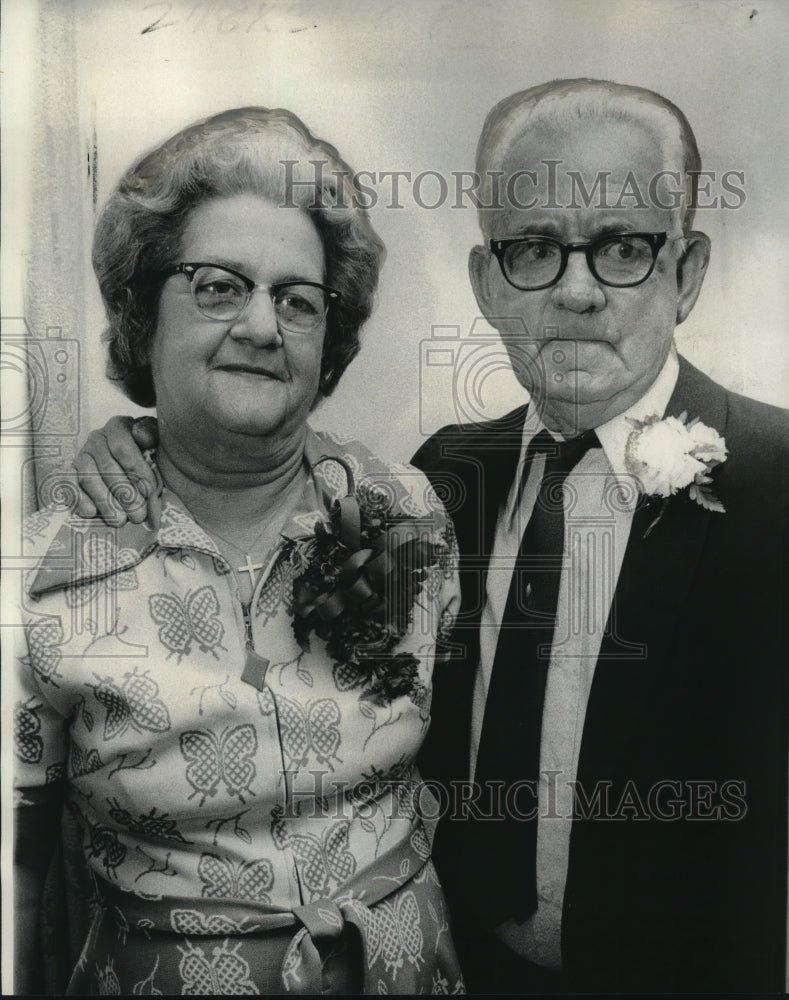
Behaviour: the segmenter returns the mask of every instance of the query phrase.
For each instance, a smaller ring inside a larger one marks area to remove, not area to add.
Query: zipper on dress
[[[244,627],[245,644],[247,650],[254,650],[254,645],[252,629],[251,610],[251,604],[241,603]]]
[[[242,604],[242,612],[244,625],[245,647],[245,665],[241,677],[242,681],[251,685],[259,691],[264,690],[266,674],[270,661],[256,652],[254,648],[251,614],[251,606]]]

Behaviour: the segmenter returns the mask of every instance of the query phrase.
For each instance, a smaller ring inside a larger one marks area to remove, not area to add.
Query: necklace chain
[[[258,571],[264,568],[265,562],[254,563],[251,554],[272,523],[272,519],[267,519],[266,523],[245,549],[240,546],[215,530],[211,531],[199,521],[196,522],[215,542],[220,541],[244,558],[241,565],[234,565],[237,560],[230,560],[223,552],[222,554],[239,580],[242,573],[248,574],[251,587],[253,592],[258,582]],[[216,548],[221,548],[218,544]]]
[[[198,521],[199,526],[210,536],[223,542],[229,546],[242,556],[246,556],[250,554],[265,533],[269,526],[270,522],[269,520],[251,542],[244,547],[240,546],[215,530],[209,530],[205,525]]]
[[[234,560],[229,560],[225,557],[231,568],[239,579],[238,575],[243,573],[248,574],[252,589],[256,587],[258,581],[257,572],[263,568],[264,562],[254,564],[251,554],[265,534],[273,525],[277,525],[282,516],[287,500],[292,496],[293,484],[291,484],[266,518],[263,527],[257,534],[244,548],[214,529],[210,529],[193,514],[194,519],[206,534],[215,541],[221,541],[244,559],[241,566],[233,566]]]
[[[193,518],[197,523],[210,537],[222,541],[240,555],[245,556],[251,552],[272,524],[276,523],[293,494],[295,488],[300,485],[303,473],[299,473],[283,492],[273,507],[268,511],[262,528],[249,543],[243,546],[233,541],[215,529],[210,527],[192,513]]]

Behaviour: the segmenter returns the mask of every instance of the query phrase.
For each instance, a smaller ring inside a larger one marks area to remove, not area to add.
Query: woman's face
[[[166,280],[160,297],[157,327],[151,350],[151,363],[160,424],[182,437],[210,442],[221,435],[283,436],[301,429],[318,392],[326,320],[306,334],[278,328],[274,305],[266,291],[257,288],[243,312],[233,321],[215,321],[197,310],[186,274],[176,274]],[[307,215],[298,209],[281,207],[259,196],[245,193],[205,201],[191,213],[183,237],[179,262],[217,264],[236,270],[262,286],[293,280],[324,282],[324,254],[320,236]]]

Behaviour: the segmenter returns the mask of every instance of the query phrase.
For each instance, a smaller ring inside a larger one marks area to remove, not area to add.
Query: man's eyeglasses
[[[666,232],[656,233],[629,233],[608,235],[587,243],[568,244],[552,238],[539,236],[525,236],[508,239],[491,239],[488,245],[498,261],[505,279],[514,287],[521,290],[537,290],[547,288],[557,283],[565,272],[570,252],[584,252],[592,275],[603,284],[615,287],[632,287],[646,281],[653,271],[658,253],[669,237]]]
[[[202,314],[215,321],[228,322],[236,320],[247,306],[256,290],[264,291],[271,297],[279,326],[291,331],[308,333],[318,327],[325,318],[330,304],[340,299],[340,293],[320,283],[305,281],[280,282],[269,286],[258,284],[241,273],[228,268],[208,263],[180,263],[167,271],[165,275],[185,274],[189,280],[191,294],[198,309]]]

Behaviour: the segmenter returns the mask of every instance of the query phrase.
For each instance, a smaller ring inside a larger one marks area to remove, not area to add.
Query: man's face
[[[670,350],[675,325],[686,317],[700,289],[706,252],[687,276],[678,265],[677,244],[670,239],[681,235],[678,212],[649,198],[650,182],[661,170],[672,169],[656,139],[632,123],[580,123],[570,131],[536,127],[512,143],[504,159],[505,179],[517,171],[534,171],[516,190],[520,203],[535,202],[532,208],[508,207],[492,213],[491,237],[505,239],[524,235],[552,237],[566,243],[585,243],[612,233],[668,233],[669,240],[659,251],[654,269],[645,282],[633,287],[611,287],[594,278],[583,252],[570,253],[565,273],[554,286],[527,292],[508,284],[495,257],[485,248],[474,248],[469,266],[480,308],[501,333],[517,378],[533,396],[548,424],[570,433],[601,424],[637,401],[657,377]],[[585,206],[578,178],[588,193],[605,170],[607,197],[597,192]],[[626,192],[635,186],[646,204]],[[561,161],[551,168],[555,181],[549,181],[548,161]]]

